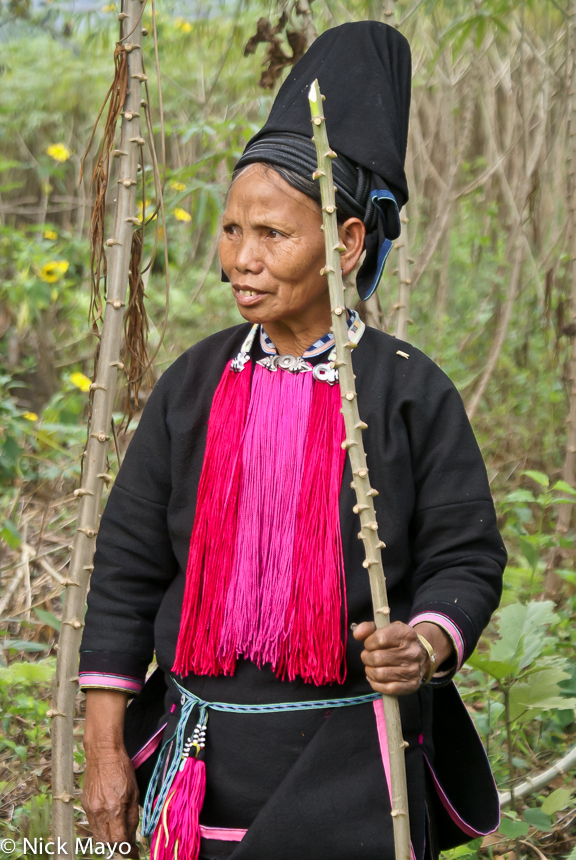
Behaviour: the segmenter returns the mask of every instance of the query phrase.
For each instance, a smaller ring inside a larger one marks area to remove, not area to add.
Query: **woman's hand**
[[[365,643],[361,658],[366,668],[367,679],[375,691],[388,695],[395,696],[407,695],[416,691],[430,671],[430,656],[418,638],[417,632],[424,636],[431,644],[437,656],[437,666],[441,665],[453,652],[453,645],[446,633],[437,625],[429,623],[418,624],[413,628],[401,622],[395,622],[386,627],[377,630],[374,622],[363,622],[354,629],[353,635],[356,639]]]
[[[86,721],[84,744],[86,755],[86,764],[82,802],[95,840],[111,844],[125,842],[131,843],[132,849],[127,856],[138,858],[138,854],[135,839],[139,816],[138,807],[138,789],[135,773],[123,743],[123,727],[127,698],[127,694],[106,690],[89,690],[87,694]]]

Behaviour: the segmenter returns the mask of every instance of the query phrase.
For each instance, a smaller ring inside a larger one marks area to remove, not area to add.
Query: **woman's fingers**
[[[353,637],[365,643],[361,658],[366,668],[366,676],[374,690],[389,695],[405,695],[416,691],[429,670],[429,657],[412,628],[400,622],[396,622],[384,628],[376,629],[374,622],[364,622],[355,628]]]
[[[113,753],[90,755],[87,760],[82,802],[96,841],[115,843],[128,842],[132,847],[129,856],[137,858],[138,852],[135,843],[135,837],[138,821],[138,789],[133,768],[125,750],[118,750]]]

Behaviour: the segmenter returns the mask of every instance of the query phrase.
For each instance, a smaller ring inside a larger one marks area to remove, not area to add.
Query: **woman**
[[[410,59],[407,43],[394,29],[372,21],[329,30],[316,41],[282,86],[267,123],[247,147],[236,168],[223,219],[219,259],[246,324],[217,334],[189,349],[161,378],[147,405],[101,520],[79,674],[87,694],[84,805],[96,837],[109,842],[134,841],[139,801],[144,807],[144,828],[153,835],[152,857],[366,859],[394,856],[381,693],[399,696],[406,753],[412,845],[418,860],[498,827],[498,800],[482,748],[451,682],[498,604],[505,558],[483,463],[458,394],[443,373],[418,350],[364,326],[354,311],[347,312],[358,398],[381,538],[393,624],[375,632],[349,465],[342,450],[343,429],[335,371],[318,188],[309,178],[315,165],[305,93],[316,76],[325,95],[328,132],[338,157],[334,163],[344,275],[350,273],[366,251],[358,277],[359,296],[367,298],[378,283],[390,243],[399,234],[398,206],[407,200],[404,164],[409,107]],[[160,668],[143,684],[154,652]]]

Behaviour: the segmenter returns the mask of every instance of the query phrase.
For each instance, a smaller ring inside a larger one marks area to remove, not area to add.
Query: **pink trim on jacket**
[[[442,628],[448,635],[452,641],[457,655],[457,670],[459,670],[464,662],[465,646],[463,634],[456,624],[448,617],[440,613],[434,612],[421,612],[409,621],[409,625],[413,627],[418,623],[427,622],[433,623]]]
[[[141,680],[120,675],[103,673],[87,672],[79,673],[79,684],[81,688],[101,688],[119,690],[137,694],[141,692],[143,685]]]
[[[200,836],[206,839],[212,839],[221,841],[240,842],[248,831],[246,829],[222,828],[200,825]]]
[[[144,745],[131,759],[132,764],[135,770],[139,767],[153,754],[160,744],[162,739],[162,735],[167,724],[166,721],[158,730]]]

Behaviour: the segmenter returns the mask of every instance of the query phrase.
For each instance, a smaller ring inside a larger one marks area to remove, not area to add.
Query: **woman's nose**
[[[264,266],[259,253],[259,242],[254,238],[244,236],[241,241],[237,249],[235,260],[235,266],[238,271],[243,272],[252,272],[257,274],[262,271]]]

